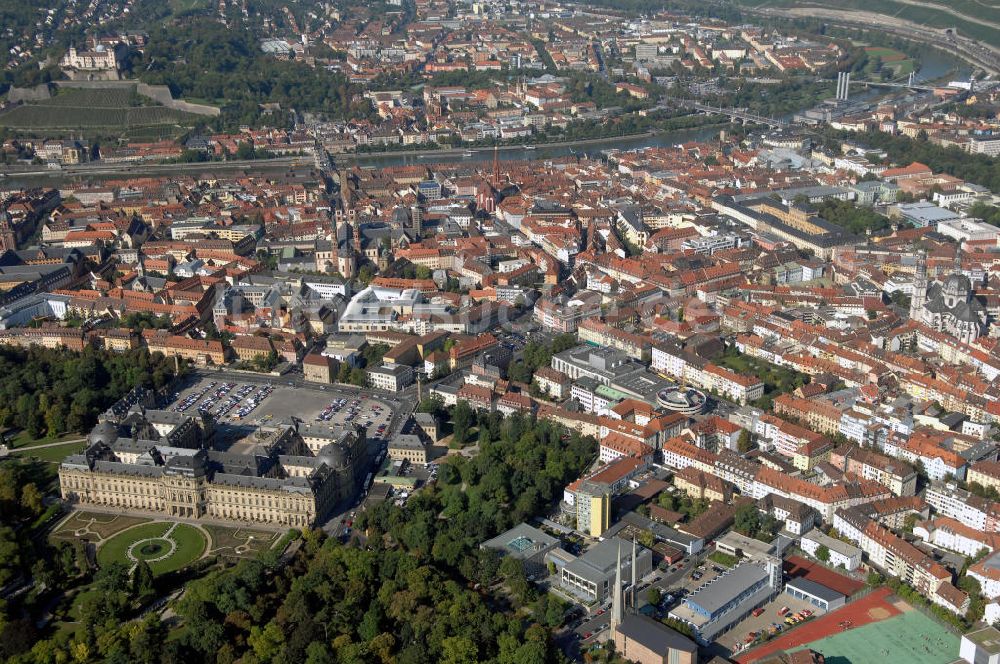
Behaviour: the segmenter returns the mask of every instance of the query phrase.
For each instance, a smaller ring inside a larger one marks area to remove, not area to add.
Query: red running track
[[[843,622],[849,621],[852,628],[868,624],[901,614],[899,609],[887,601],[887,597],[892,594],[890,588],[880,588],[860,600],[848,604],[833,612],[806,622],[793,628],[789,632],[735,658],[741,664],[748,664],[762,659],[782,650],[790,650],[844,631]],[[885,615],[878,617],[872,617],[869,611],[873,609],[885,609]]]

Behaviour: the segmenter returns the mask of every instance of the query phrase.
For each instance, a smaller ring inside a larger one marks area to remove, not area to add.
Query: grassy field
[[[41,129],[50,127],[59,129],[126,128],[138,126],[146,126],[181,123],[188,115],[161,106],[121,107],[90,107],[23,105],[14,108],[0,116],[0,124],[15,129]]]
[[[59,444],[51,447],[46,447],[28,446],[15,450],[13,454],[16,456],[28,457],[55,464],[61,463],[68,456],[83,452],[86,447],[86,442],[80,441]],[[44,444],[44,441],[38,444]]]
[[[733,556],[731,556],[720,551],[716,551],[709,555],[708,559],[725,567],[730,568],[734,567],[739,563],[739,559]]]
[[[85,530],[101,539],[106,539],[128,528],[148,522],[148,519],[140,517],[133,517],[122,515],[75,511],[52,533],[52,537],[60,539],[73,539],[77,537],[76,531]]]
[[[105,565],[120,561],[128,566],[131,562],[127,553],[132,545],[143,540],[150,540],[148,548],[141,545],[133,549],[133,555],[140,559],[147,559],[154,574],[161,574],[183,568],[201,557],[207,545],[206,539],[199,529],[189,525],[155,522],[132,527],[114,536],[100,546],[97,556],[98,564]],[[155,559],[166,554],[170,554],[162,560]],[[163,536],[172,528],[168,539]],[[171,541],[176,547],[171,553]]]
[[[86,437],[78,433],[68,433],[60,436],[49,438],[33,438],[25,431],[20,431],[13,435],[8,435],[7,442],[8,446],[12,449],[26,449],[32,447],[65,441],[76,440]]]
[[[914,60],[905,54],[897,50],[885,47],[868,47],[864,49],[870,58],[881,58],[884,67],[890,68],[894,71],[896,76],[905,76],[914,71],[915,65]]]
[[[189,12],[210,10],[213,6],[212,0],[169,0],[168,3],[174,15]]]
[[[133,88],[94,89],[80,88],[59,88],[52,98],[31,102],[31,106],[48,107],[93,108],[113,108],[133,106],[138,106],[139,97]]]
[[[206,525],[205,529],[209,534],[212,540],[211,554],[229,557],[252,557],[271,548],[281,537],[281,533],[267,531]]]

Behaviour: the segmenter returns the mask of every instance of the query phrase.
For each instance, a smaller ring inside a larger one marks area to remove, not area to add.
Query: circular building
[[[688,415],[698,414],[704,409],[707,402],[707,396],[702,392],[690,387],[673,386],[662,390],[657,394],[657,401],[658,405],[668,410]]]

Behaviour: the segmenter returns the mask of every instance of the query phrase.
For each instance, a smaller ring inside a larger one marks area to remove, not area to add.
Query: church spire
[[[638,599],[636,595],[638,586],[637,583],[637,546],[635,536],[633,536],[631,562],[631,577],[630,600],[630,607],[633,611],[637,609]]]
[[[618,626],[622,620],[622,607],[621,586],[622,582],[621,565],[621,541],[619,538],[618,547],[615,577],[612,600],[612,605],[610,621],[610,628],[612,639]]]
[[[926,302],[927,286],[927,276],[926,251],[922,248],[918,251],[917,258],[917,263],[914,274],[913,291],[911,298],[910,311],[910,319],[918,321],[922,320],[922,313]]]

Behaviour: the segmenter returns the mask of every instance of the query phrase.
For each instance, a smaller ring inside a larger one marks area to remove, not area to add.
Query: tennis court
[[[849,629],[843,632],[806,644],[806,647],[824,655],[826,661],[849,662],[853,664],[885,664],[889,662],[906,662],[910,664],[948,664],[958,657],[959,637],[918,610],[910,610],[903,613],[881,621]]]

